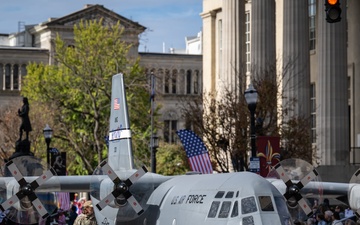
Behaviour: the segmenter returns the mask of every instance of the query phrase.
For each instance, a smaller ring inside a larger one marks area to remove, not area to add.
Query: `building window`
[[[197,70],[194,71],[194,76],[193,89],[194,91],[193,92],[194,94],[198,94],[199,92],[199,71]]]
[[[14,90],[18,90],[19,88],[19,67],[16,63],[13,67],[13,88]]]
[[[5,67],[5,88],[6,90],[10,90],[11,88],[11,66],[10,64],[6,64]]]
[[[3,64],[0,64],[0,90],[3,90],[4,88],[4,68]]]
[[[173,70],[172,73],[171,85],[172,87],[172,94],[176,94],[177,92],[177,70]]]
[[[313,82],[311,85],[311,104],[311,137],[312,143],[316,143],[316,92],[315,85]]]
[[[316,46],[316,28],[315,24],[316,8],[316,0],[309,0],[309,42],[310,50],[315,50]]]
[[[191,94],[191,90],[192,76],[192,72],[191,70],[187,70],[186,75],[186,94]]]
[[[250,24],[250,12],[246,12],[245,19],[245,25],[246,29],[245,32],[246,38],[245,42],[246,48],[246,72],[250,72],[251,66],[251,57],[250,52],[251,54],[250,43]]]
[[[164,84],[164,92],[165,94],[169,94],[170,92],[170,71],[166,69],[165,71]]]
[[[20,72],[22,77],[27,75],[27,72],[26,65],[24,64],[22,65],[21,66]]]
[[[167,143],[176,143],[176,138],[177,124],[177,120],[164,120],[164,130],[163,128],[164,134],[164,141]]]
[[[172,70],[172,73],[170,70],[166,69],[165,71],[164,84],[164,93],[167,94],[176,94],[177,92],[177,70]]]

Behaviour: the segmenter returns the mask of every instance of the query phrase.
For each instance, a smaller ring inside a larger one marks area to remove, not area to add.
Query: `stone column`
[[[284,94],[283,105],[283,109],[289,109],[289,107],[293,108],[293,111],[290,110],[286,120],[294,116],[299,116],[305,118],[309,118],[310,114],[310,73],[309,36],[309,24],[308,1],[290,0],[285,0],[283,4],[284,19],[283,20],[283,70],[284,76],[282,81]],[[294,100],[296,100],[296,103],[293,107]]]
[[[352,140],[351,147],[360,147],[360,47],[359,43],[360,39],[360,31],[359,27],[360,19],[360,0],[348,0],[348,17],[348,49],[349,47],[348,56],[348,63],[350,70],[350,75],[352,75],[352,84],[351,88],[352,92],[351,101],[351,116],[352,114],[351,123],[353,132],[352,133]],[[354,149],[356,152],[357,158],[351,161],[356,160],[356,162],[360,162],[360,149]]]
[[[222,47],[222,68],[221,81],[219,82],[224,82],[225,88],[232,88],[232,90],[239,94],[239,92],[244,91],[239,85],[242,85],[244,88],[245,80],[245,71],[246,67],[245,52],[245,2],[237,0],[223,0],[223,5],[222,9],[223,17],[223,21],[222,25],[223,29],[222,36],[223,36]]]
[[[251,2],[251,63],[253,78],[257,76],[257,74],[261,76],[265,76],[264,72],[272,70],[276,68],[276,60],[275,31],[275,0],[256,0]],[[275,74],[275,72],[271,74]]]
[[[349,163],[349,119],[348,96],[347,42],[346,37],[347,32],[346,13],[346,0],[341,1],[342,15],[342,21],[335,23],[327,23],[324,9],[323,2],[318,2],[318,15],[317,19],[318,31],[317,51],[318,57],[318,78],[316,84],[316,101],[317,109],[316,113],[317,145],[321,165],[345,165]]]
[[[203,36],[207,38],[203,38],[203,46],[207,46],[203,48],[203,80],[202,78],[203,84],[203,93],[207,92],[211,92],[216,90],[216,33],[216,12],[212,11],[204,12],[201,15],[203,21]]]

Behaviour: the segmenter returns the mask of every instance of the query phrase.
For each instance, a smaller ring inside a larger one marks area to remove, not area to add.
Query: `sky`
[[[202,29],[202,21],[200,14],[202,11],[202,0],[105,0],[12,0],[1,1],[0,14],[0,33],[4,34],[18,32],[18,22],[23,22],[27,25],[37,24],[47,21],[49,17],[56,18],[65,16],[79,10],[83,9],[85,4],[99,4],[113,11],[146,27],[146,31],[141,35],[139,52],[163,52],[163,45],[167,53],[170,48],[181,49],[185,49],[185,37],[192,36],[196,36]]]

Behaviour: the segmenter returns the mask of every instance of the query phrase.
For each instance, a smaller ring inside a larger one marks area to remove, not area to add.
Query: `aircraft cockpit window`
[[[238,210],[238,201],[235,201],[234,204],[233,209],[231,215],[231,217],[237,217],[239,215]]]
[[[218,217],[219,218],[227,218],[229,215],[230,210],[231,206],[231,202],[229,201],[224,201],[222,204],[221,209],[220,207],[220,211]]]
[[[217,214],[217,213],[220,203],[219,201],[213,201],[209,211],[208,216],[210,218],[215,218]]]
[[[225,198],[233,198],[234,194],[234,192],[232,191],[231,191],[227,192],[227,194],[225,196]]]
[[[249,197],[241,199],[241,208],[242,214],[246,214],[254,212],[258,211],[257,210],[255,199],[252,195],[251,197]]]
[[[261,196],[257,197],[259,198],[260,207],[262,211],[274,211],[274,208],[273,203],[270,196]]]
[[[224,196],[225,192],[224,191],[220,191],[216,193],[218,194],[215,195],[215,198],[222,198]]]

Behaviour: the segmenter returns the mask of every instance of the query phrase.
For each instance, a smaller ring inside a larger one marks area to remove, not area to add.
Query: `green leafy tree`
[[[130,45],[122,40],[123,29],[121,29],[120,24],[105,25],[102,20],[97,21],[83,21],[74,26],[74,43],[69,44],[58,35],[54,41],[55,51],[55,63],[51,65],[31,64],[27,67],[28,73],[24,80],[24,84],[22,88],[22,94],[27,97],[33,102],[37,102],[41,108],[49,112],[47,120],[54,131],[54,144],[59,150],[67,152],[68,162],[68,170],[70,174],[91,174],[96,166],[107,157],[107,148],[105,138],[109,129],[109,124],[112,76],[120,72],[124,73],[131,125],[134,131],[133,140],[137,142],[135,153],[148,150],[144,146],[147,136],[146,132],[149,123],[147,118],[143,116],[149,106],[148,95],[146,87],[146,81],[137,60],[130,60],[128,53]]]
[[[190,169],[186,155],[185,151],[184,150],[181,146],[177,145],[165,144],[164,142],[157,151],[157,171],[159,174],[168,175],[179,175],[184,174],[189,171],[190,171]]]

